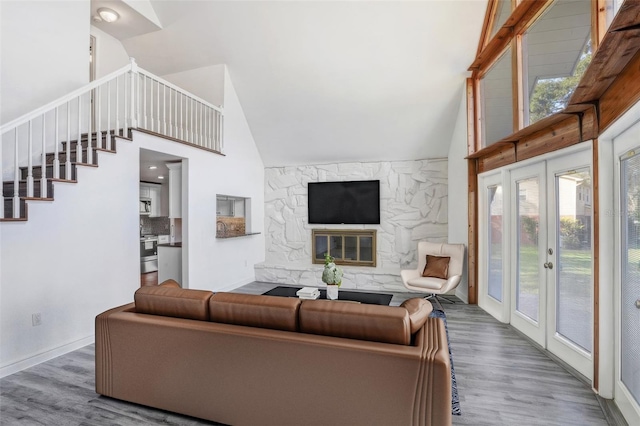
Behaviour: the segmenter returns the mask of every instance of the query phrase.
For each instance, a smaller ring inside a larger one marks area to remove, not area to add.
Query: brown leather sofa
[[[233,425],[451,425],[451,386],[450,363],[444,325],[441,320],[428,317],[432,304],[422,299],[410,299],[398,307],[370,305],[342,302],[227,293],[182,289],[174,281],[155,287],[143,287],[136,291],[134,303],[112,309],[96,316],[96,393],[169,411]]]

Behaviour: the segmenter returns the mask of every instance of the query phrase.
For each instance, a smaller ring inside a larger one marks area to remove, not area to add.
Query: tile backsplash
[[[140,216],[141,231],[141,235],[147,235],[151,234],[156,235],[168,235],[170,232],[170,219],[167,217],[158,217]]]

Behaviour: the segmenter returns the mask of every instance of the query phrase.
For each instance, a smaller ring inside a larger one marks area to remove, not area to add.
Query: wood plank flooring
[[[595,396],[589,387],[568,373],[509,326],[500,323],[476,306],[460,304],[443,304],[447,317],[462,412],[462,416],[454,416],[453,425],[608,425]],[[209,422],[99,396],[94,390],[94,345],[88,346],[0,380],[0,425],[154,425],[158,424],[187,425],[214,424]],[[261,294],[277,285],[267,283],[253,283],[235,290],[244,293]],[[398,305],[411,295],[395,293],[390,305]]]

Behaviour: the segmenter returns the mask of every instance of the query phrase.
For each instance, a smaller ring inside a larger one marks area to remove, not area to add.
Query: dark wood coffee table
[[[392,298],[392,294],[372,293],[365,292],[344,290],[340,289],[339,291],[338,300],[353,301],[367,304],[388,305]],[[297,297],[296,292],[303,287],[278,286],[262,294],[267,295],[285,297]],[[326,290],[320,289],[320,295],[319,299],[326,299]]]

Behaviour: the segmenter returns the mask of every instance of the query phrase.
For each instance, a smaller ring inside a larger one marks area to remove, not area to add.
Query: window
[[[511,0],[498,0],[497,5],[495,9],[495,13],[491,33],[491,37],[495,36],[495,35],[506,21],[511,13]]]
[[[314,264],[323,264],[326,253],[335,258],[335,264],[358,266],[376,266],[376,230],[336,230],[314,229],[312,232],[313,251],[312,260]]]
[[[478,131],[473,133],[475,140],[470,142],[470,154],[490,146],[499,141],[512,141],[507,138],[522,129],[564,110],[567,106],[591,60],[592,54],[600,40],[592,40],[592,34],[603,34],[602,13],[598,13],[599,2],[582,0],[528,1],[513,2],[500,0],[489,0],[488,15],[485,21],[486,27],[482,36],[483,45],[470,68],[473,72],[474,89],[470,94],[477,97],[471,104],[477,107],[471,110],[470,122],[474,122]],[[615,3],[607,3],[607,18],[611,16],[616,7]],[[594,22],[599,27],[593,29]]]
[[[524,127],[534,123],[565,108],[579,81],[591,60],[591,3],[587,1],[555,0],[525,33],[522,40],[524,81],[527,85],[522,88],[525,101]]]
[[[481,86],[483,106],[483,139],[485,146],[503,138],[513,133],[513,103],[512,80],[512,59],[511,51],[507,50],[488,71],[481,81]]]

